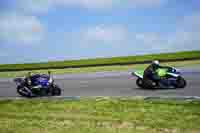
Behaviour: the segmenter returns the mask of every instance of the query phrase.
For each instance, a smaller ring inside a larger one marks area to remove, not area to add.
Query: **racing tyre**
[[[59,86],[55,85],[52,91],[52,95],[55,96],[60,96],[61,94],[61,90]]]
[[[153,81],[149,80],[143,80],[143,88],[146,89],[155,89],[156,85]]]
[[[140,78],[139,77],[136,81],[137,86],[141,88],[143,87],[143,80]]]
[[[177,81],[176,88],[184,88],[186,85],[187,84],[185,79],[184,78],[180,76],[180,77],[177,78],[176,83]]]

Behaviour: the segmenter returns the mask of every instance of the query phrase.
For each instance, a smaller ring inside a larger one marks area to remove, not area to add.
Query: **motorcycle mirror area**
[[[48,71],[48,75],[51,76],[51,71]]]
[[[29,78],[31,76],[31,72],[28,72],[27,75]]]
[[[50,71],[48,71],[48,74],[51,79],[53,79],[52,72]]]

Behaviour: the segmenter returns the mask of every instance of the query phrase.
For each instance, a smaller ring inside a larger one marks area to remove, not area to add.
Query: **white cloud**
[[[163,37],[160,33],[156,32],[142,32],[138,33],[135,33],[131,36],[133,36],[131,41],[128,42],[131,43],[134,49],[132,50],[134,51],[138,51],[139,54],[153,53],[156,52],[167,52],[169,47],[168,46],[167,44],[166,46],[166,39],[164,35]],[[130,45],[129,43],[128,45]]]
[[[161,39],[160,35],[157,33],[149,32],[145,32],[147,33],[139,33],[135,34],[135,38],[137,41],[141,41],[146,44],[149,44],[150,45],[154,43],[158,43]]]
[[[125,6],[126,7],[128,6],[134,8],[140,8],[157,7],[162,5],[166,3],[168,1],[166,0],[72,0],[74,1],[68,0],[54,0],[55,4],[59,5],[68,6],[76,6],[85,8],[94,9],[94,8],[99,9],[99,8],[102,9],[116,7],[121,7]]]
[[[147,47],[150,49],[165,50],[162,52],[172,51],[191,50],[193,50],[200,49],[200,14],[196,13],[191,15],[185,16],[181,19],[177,21],[177,25],[175,30],[174,31],[174,32],[169,33],[165,33],[159,34],[161,33],[137,33],[135,36],[136,40],[134,42],[140,43],[143,47]]]
[[[16,4],[16,8],[19,12],[28,13],[47,13],[51,7],[52,8],[54,5],[54,0],[17,0]]]
[[[7,54],[6,53],[1,51],[0,56],[0,58],[5,58],[9,55]]]
[[[82,30],[74,32],[72,33],[70,37],[70,32],[67,39],[68,43],[73,44],[79,45],[79,44],[87,46],[96,45],[104,47],[108,46],[109,47],[113,47],[113,46],[125,48],[127,47],[129,48],[133,48],[133,51],[154,52],[167,52],[180,50],[189,50],[200,49],[200,15],[197,14],[193,15],[184,17],[177,22],[177,29],[170,33],[158,32],[134,32],[133,30],[129,29],[124,25],[100,25],[94,26],[87,28],[83,28]],[[102,45],[105,44],[107,45]]]
[[[107,26],[101,25],[97,25],[99,26],[91,27],[89,28],[84,31],[82,31],[83,36],[85,40],[90,41],[98,41],[108,43],[115,43],[119,41],[124,41],[126,38],[128,33],[127,33],[128,31],[124,28],[126,27],[114,25]]]
[[[80,45],[84,48],[92,46],[97,47],[104,47],[111,48],[115,49],[115,48],[127,50],[128,48],[132,48],[133,51],[141,51],[139,52],[147,51],[149,52],[163,50],[164,52],[167,48],[167,45],[163,45],[164,40],[160,34],[158,33],[152,32],[148,32],[134,33],[127,28],[126,26],[122,25],[98,25],[93,27],[83,28],[83,29],[79,31],[75,31],[72,33],[67,33],[66,38],[66,42],[67,44],[76,45]],[[127,51],[131,51],[131,49],[130,49]]]
[[[49,9],[57,7],[74,8],[72,7],[78,8],[95,9],[102,10],[116,8],[122,7],[137,8],[147,8],[158,7],[164,5],[169,0],[17,0],[16,3],[16,7],[17,9],[26,13],[47,13]]]
[[[54,3],[59,6],[73,7],[77,7],[86,8],[93,9],[97,8],[95,9],[104,8],[111,8],[114,4],[114,0],[72,0],[74,1],[68,0],[55,0],[55,2]]]
[[[177,28],[174,34],[173,32],[170,37],[168,39],[168,44],[175,48],[182,49],[200,49],[200,14],[192,14],[194,15],[186,16],[183,18],[184,19],[179,22],[181,23],[178,23]]]
[[[44,31],[45,31],[43,26],[38,19],[34,16],[27,16],[19,14],[13,13],[11,14],[7,14],[1,15],[0,20],[0,32],[1,30],[0,36],[0,40],[6,41],[9,42],[16,42],[28,44],[31,43],[35,43],[41,40],[44,36]]]
[[[200,32],[200,13],[197,13],[189,16],[185,16],[183,19],[182,24],[179,25],[180,29],[183,29],[189,32]]]
[[[169,1],[167,0],[126,0],[129,2],[127,2],[129,5],[129,7],[138,8],[147,8],[158,7],[164,5]]]

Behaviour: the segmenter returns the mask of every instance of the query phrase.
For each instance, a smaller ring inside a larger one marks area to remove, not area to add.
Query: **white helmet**
[[[159,65],[159,61],[158,60],[154,60],[152,63],[152,64],[157,65]]]

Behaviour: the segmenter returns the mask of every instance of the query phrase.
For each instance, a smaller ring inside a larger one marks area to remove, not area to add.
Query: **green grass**
[[[189,51],[185,52],[168,53],[160,54],[156,54],[137,56],[120,57],[106,58],[90,59],[74,60],[62,61],[54,62],[40,63],[22,64],[5,64],[0,65],[0,71],[7,70],[7,71],[16,70],[26,70],[41,69],[54,68],[73,67],[77,66],[76,67],[92,65],[99,65],[106,64],[110,65],[116,63],[122,63],[120,64],[129,63],[140,62],[154,60],[154,59],[163,60],[177,59],[190,58],[200,58],[200,51]]]
[[[200,133],[200,128],[199,126],[200,122],[200,102],[190,101],[169,101],[159,100],[145,101],[141,99],[127,98],[110,98],[108,97],[102,98],[83,98],[80,100],[44,100],[22,100],[14,101],[8,100],[0,101],[0,132],[3,133],[63,133],[131,133],[178,133]]]
[[[30,72],[37,73],[47,73],[47,71],[51,70],[53,74],[60,74],[81,73],[95,72],[106,71],[122,71],[143,69],[146,67],[147,67],[148,64],[137,64],[135,65],[127,65],[119,66],[121,65],[115,66],[108,66],[96,67],[78,68],[59,69],[55,69],[39,70],[33,70]],[[200,60],[195,60],[191,61],[182,61],[176,62],[160,63],[163,65],[167,65],[177,67],[184,67],[195,66],[199,66],[200,64]],[[10,77],[20,77],[26,75],[28,71],[18,71],[16,72],[0,72],[0,77],[5,77],[3,78]]]

